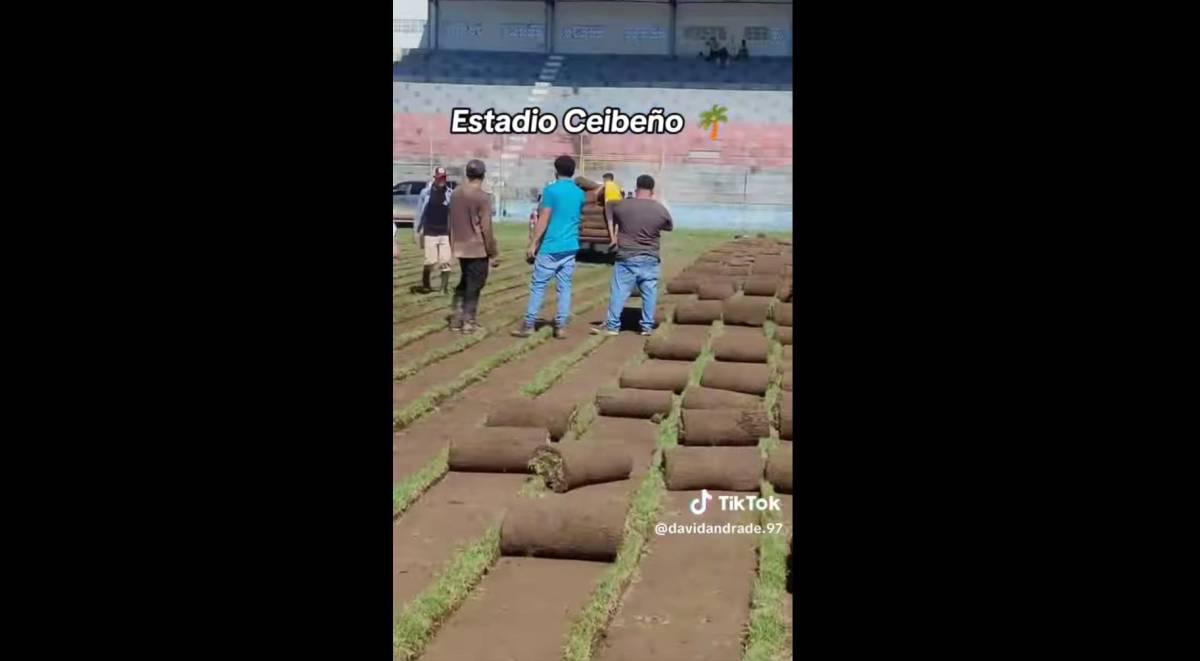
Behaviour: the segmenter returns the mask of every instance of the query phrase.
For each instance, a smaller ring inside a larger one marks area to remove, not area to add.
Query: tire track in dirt
[[[599,661],[622,661],[633,659],[708,661],[727,661],[741,658],[743,634],[750,610],[750,598],[757,565],[757,537],[753,535],[678,535],[654,535],[639,567],[639,578],[629,588],[594,657]],[[690,502],[701,495],[699,491],[666,492],[659,523],[747,524],[755,522],[756,516],[750,512],[725,512],[714,506],[719,495],[746,495],[730,492],[709,491],[714,497],[704,515],[693,515],[688,507]]]

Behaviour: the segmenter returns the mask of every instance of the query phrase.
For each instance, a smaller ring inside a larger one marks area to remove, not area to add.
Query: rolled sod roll
[[[602,241],[607,242],[611,240],[606,231],[584,231],[580,233],[579,238],[586,241],[597,242]]]
[[[721,301],[690,301],[677,304],[674,311],[675,322],[679,324],[709,324],[722,318],[723,307]]]
[[[696,264],[686,270],[689,275],[715,275],[720,274],[722,268],[719,263],[702,263],[700,264]]]
[[[746,446],[757,445],[760,438],[769,436],[770,428],[766,413],[762,410],[684,409],[681,415],[681,420],[679,440],[681,444],[691,446]]]
[[[667,283],[667,292],[671,294],[695,294],[698,288],[698,284],[695,279],[684,277],[676,277]]]
[[[753,269],[754,275],[775,275],[783,273],[787,265],[780,257],[776,256],[761,255],[756,258]]]
[[[792,303],[778,303],[774,305],[772,315],[775,322],[779,325],[788,327],[792,326]]]
[[[672,393],[667,390],[654,390],[631,388],[608,388],[597,392],[596,405],[601,416],[650,419],[657,414],[668,415],[672,405]]]
[[[792,468],[793,456],[791,444],[781,444],[769,453],[766,468],[766,478],[778,492],[786,494],[793,494],[793,472]]]
[[[775,296],[780,286],[779,278],[773,275],[757,275],[746,278],[743,290],[747,296]]]
[[[669,317],[669,313],[667,307],[656,307],[655,316],[655,324],[662,324],[666,322]]]
[[[645,353],[652,358],[667,360],[690,361],[695,360],[701,353],[706,339],[703,335],[676,333],[666,336],[653,336],[646,342]]]
[[[759,327],[763,326],[767,318],[772,300],[767,298],[740,296],[723,301],[722,315],[725,323],[731,325],[735,325]]]
[[[564,493],[572,489],[587,485],[627,479],[632,471],[632,459],[627,452],[603,444],[583,443],[574,443],[567,445],[548,445],[538,449],[530,462],[531,469],[542,478],[548,487],[558,493]]]
[[[779,408],[778,413],[779,419],[778,423],[779,435],[781,439],[788,440],[793,440],[793,406],[791,397],[781,397],[779,401]]]
[[[769,367],[765,365],[742,363],[727,363],[717,361],[707,364],[701,379],[701,386],[757,395],[765,395],[769,379]]]
[[[705,280],[701,280],[697,291],[699,300],[723,300],[734,296],[736,292],[732,281],[726,280],[717,281]]]
[[[782,388],[784,391],[791,392],[793,388],[793,372],[791,364],[789,362],[784,369],[782,383]]]
[[[513,427],[486,427],[474,431],[469,438],[452,440],[449,447],[448,466],[451,471],[477,472],[530,473],[529,462],[539,448],[548,447],[549,439],[547,431],[539,428]]]
[[[693,490],[706,489],[736,491],[758,491],[763,474],[764,464],[758,447],[690,447],[676,446],[666,450],[664,454],[665,481],[669,490]]]
[[[713,352],[716,359],[720,361],[748,363],[767,363],[769,348],[769,343],[765,335],[739,335],[724,335],[716,339],[713,346]]]
[[[522,499],[507,511],[501,524],[500,541],[501,554],[507,556],[530,556],[551,558],[608,561],[613,561],[622,540],[627,503],[620,499],[599,499],[580,501],[571,496]]]
[[[782,348],[782,357],[785,361],[789,361],[789,362],[793,360],[793,347],[789,345]]]
[[[621,388],[637,388],[650,390],[669,391],[680,393],[686,388],[692,364],[688,362],[678,361],[648,360],[640,364],[625,368],[620,375],[619,383]]]
[[[522,398],[512,398],[495,403],[485,423],[489,427],[527,427],[540,428],[548,431],[553,440],[559,440],[567,431],[574,413],[574,403],[557,403],[546,400]]]
[[[781,344],[789,346],[792,345],[792,327],[776,327],[775,336]]]
[[[764,402],[763,398],[748,394],[699,386],[694,386],[687,389],[684,394],[682,403],[683,409],[754,409],[761,408]]]
[[[741,277],[749,276],[750,272],[750,266],[736,266],[727,264],[723,269],[722,273],[725,275],[734,276],[743,276]]]
[[[577,176],[574,180],[577,186],[585,191],[589,191],[594,190],[600,187],[600,183],[583,176]]]

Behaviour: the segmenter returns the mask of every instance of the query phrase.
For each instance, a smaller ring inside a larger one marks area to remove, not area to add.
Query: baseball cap
[[[447,175],[446,171],[444,167],[439,166],[435,168],[433,175],[435,179],[444,179]]]

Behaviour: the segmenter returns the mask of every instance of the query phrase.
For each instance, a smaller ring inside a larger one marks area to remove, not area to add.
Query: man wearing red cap
[[[449,240],[448,211],[453,190],[447,186],[447,177],[445,168],[439,166],[434,170],[433,179],[422,191],[417,206],[414,225],[419,246],[423,248],[424,258],[421,292],[428,293],[432,291],[430,279],[432,269],[437,265],[440,275],[441,292],[447,295],[451,268],[452,254]]]

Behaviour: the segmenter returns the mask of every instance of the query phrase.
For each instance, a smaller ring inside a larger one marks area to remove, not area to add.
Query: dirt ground
[[[741,658],[757,562],[756,535],[682,535],[652,536],[593,657],[600,661],[730,661]],[[562,658],[563,637],[612,563],[502,556],[438,628],[420,658],[438,661],[556,661]],[[459,546],[477,540],[522,495],[527,475],[447,472],[393,521],[393,608],[395,612],[430,586]],[[548,340],[525,354],[492,370],[485,378],[442,401],[434,411],[393,435],[393,483],[398,482],[424,468],[452,439],[469,437],[484,421],[491,405],[516,395],[542,371],[589,340],[588,328],[603,321],[608,301],[608,268],[590,265],[577,271],[573,306],[595,301],[600,304],[572,320],[568,340]],[[464,371],[521,341],[506,334],[513,324],[497,324],[524,312],[528,268],[511,262],[492,276],[480,302],[503,304],[480,314],[481,323],[497,332],[465,350],[434,361],[393,386],[393,407],[397,410],[457,378]],[[631,454],[634,472],[628,480],[584,487],[564,495],[584,503],[591,497],[631,497],[651,466],[660,424],[647,420],[594,416],[583,436],[566,442],[607,444]],[[607,339],[568,371],[539,399],[587,406],[600,388],[614,386],[624,367],[642,360],[646,338],[628,332]],[[443,318],[445,311],[428,309],[438,297],[407,295],[405,282],[419,282],[420,268],[402,267],[394,291],[394,334],[399,335]],[[666,492],[659,522],[751,523],[753,512],[721,512],[713,500],[705,515],[692,515],[687,506],[700,492]],[[666,295],[666,282],[704,251],[732,237],[705,239],[665,257],[659,284],[660,307],[695,299],[694,295]],[[393,352],[393,367],[401,367],[463,337],[440,329]],[[552,287],[538,316],[552,317],[555,300]],[[708,326],[676,327],[678,333],[708,334]],[[727,333],[762,334],[763,328],[725,328]],[[513,255],[520,243],[511,237],[501,250]],[[625,306],[633,317],[642,301],[632,297]],[[786,496],[786,515],[790,521],[791,497]]]

